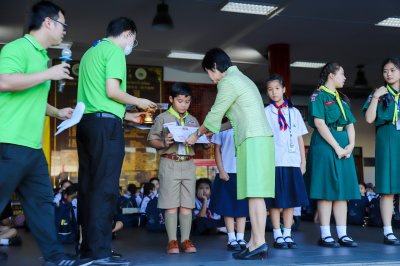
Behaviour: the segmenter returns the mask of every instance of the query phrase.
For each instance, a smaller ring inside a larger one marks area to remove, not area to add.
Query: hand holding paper
[[[185,142],[188,137],[198,129],[198,127],[178,126],[168,125],[168,128],[170,132],[173,136],[175,142]],[[196,143],[206,143],[208,144],[209,142],[206,136],[205,135],[201,135],[203,136],[199,137]]]
[[[80,102],[76,105],[71,118],[64,121],[59,125],[57,127],[57,132],[55,133],[55,137],[56,136],[66,129],[67,129],[79,123],[83,115],[85,108],[85,107],[84,103]]]

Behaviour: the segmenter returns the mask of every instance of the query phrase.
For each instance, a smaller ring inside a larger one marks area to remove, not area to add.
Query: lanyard
[[[392,123],[394,124],[398,121],[399,103],[399,99],[400,93],[396,93],[394,89],[389,85],[386,85],[386,87],[388,90],[390,94],[393,98],[395,102],[395,107],[393,117]]]
[[[185,119],[189,114],[188,112],[184,112],[186,113],[182,116],[175,111],[172,107],[173,106],[169,107],[168,112],[176,118],[178,123],[181,125],[179,126],[184,126],[185,124]],[[186,154],[189,155],[189,148],[190,147],[186,146]]]
[[[327,86],[321,85],[320,87],[321,89],[329,94],[333,95],[335,98],[345,119],[347,122],[347,118],[341,101],[340,96],[337,90],[334,92],[333,92],[326,87]]]

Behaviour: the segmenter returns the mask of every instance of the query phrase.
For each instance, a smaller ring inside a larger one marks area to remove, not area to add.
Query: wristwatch
[[[196,131],[196,135],[197,137],[201,137],[202,134],[200,132],[198,128]]]

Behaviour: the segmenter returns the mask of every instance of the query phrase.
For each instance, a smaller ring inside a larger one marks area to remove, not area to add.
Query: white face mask
[[[131,54],[131,51],[132,53],[134,43],[133,40],[131,42],[130,40],[126,46],[125,45],[124,52],[126,56],[130,54]]]

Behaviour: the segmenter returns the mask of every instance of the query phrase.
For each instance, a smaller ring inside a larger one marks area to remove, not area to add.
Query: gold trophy
[[[143,123],[146,124],[153,124],[154,122],[154,115],[158,108],[159,110],[159,107],[158,106],[154,108],[149,108],[145,110],[146,114],[145,112]]]

